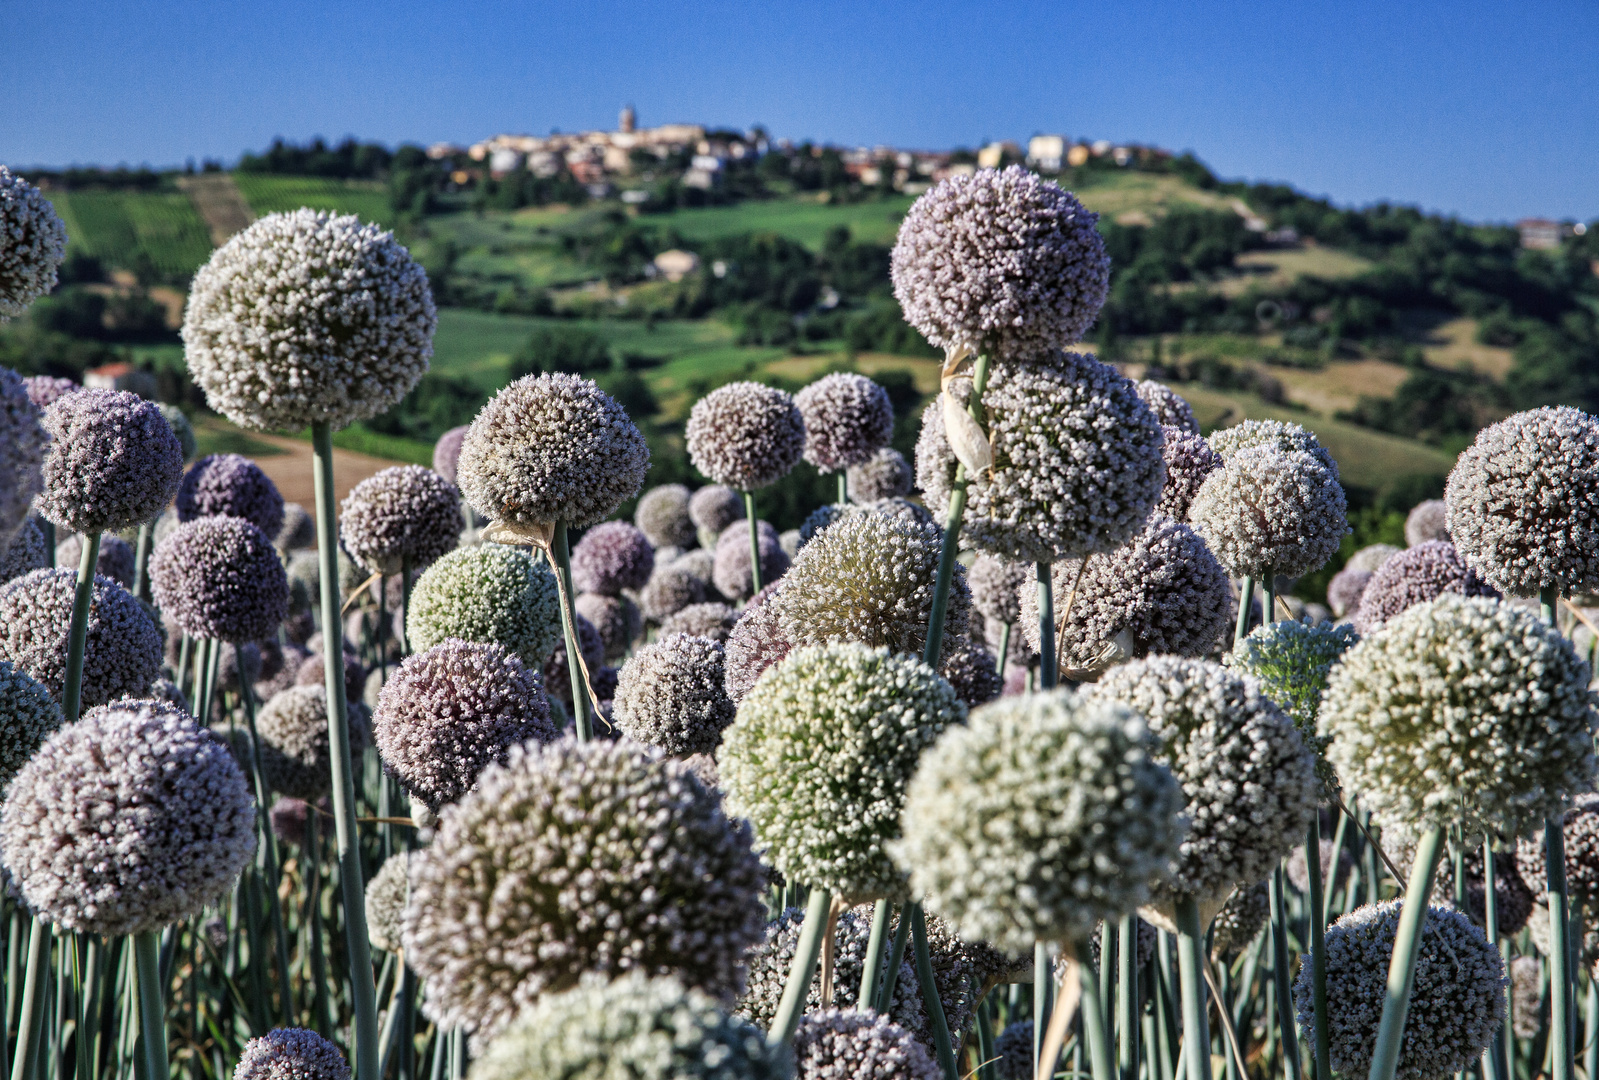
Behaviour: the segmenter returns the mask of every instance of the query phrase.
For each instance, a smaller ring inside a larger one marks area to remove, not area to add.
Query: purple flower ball
[[[49,448],[49,437],[41,422],[40,410],[29,398],[25,381],[8,369],[0,368],[0,552],[22,525],[43,485],[42,466]]]
[[[358,483],[343,502],[340,512],[340,538],[346,550],[365,570],[389,575],[401,573],[407,561],[415,575],[457,547],[463,524],[458,489],[441,475],[421,466],[409,465],[386,468]]]
[[[1359,606],[1364,592],[1374,576],[1373,571],[1346,566],[1333,575],[1328,584],[1326,592],[1328,606],[1334,616],[1341,619],[1347,616],[1353,617]]]
[[[54,441],[43,467],[44,487],[38,506],[46,518],[61,527],[81,533],[121,530],[154,519],[174,497],[182,477],[183,455],[179,440],[157,406],[132,393],[87,388],[59,399],[45,411],[43,425]]]
[[[236,642],[255,641],[272,636],[288,613],[289,588],[286,574],[268,534],[248,521],[233,517],[203,517],[179,526],[151,553],[150,576],[153,596],[158,606],[192,637]]]
[[[87,630],[80,703],[85,710],[125,697],[141,697],[161,673],[163,633],[150,613],[126,590],[111,579],[95,576]],[[13,580],[0,589],[0,660],[9,661],[46,687],[60,702],[65,678],[67,646],[76,586],[76,570],[40,569]]]
[[[1499,592],[1484,581],[1465,561],[1452,543],[1445,541],[1427,541],[1415,547],[1408,548],[1387,559],[1375,573],[1364,589],[1353,621],[1358,632],[1364,636],[1371,633],[1412,606],[1432,600],[1447,592],[1468,596],[1499,597]]]
[[[466,424],[450,429],[440,436],[435,445],[432,463],[433,470],[454,485],[456,478],[456,469],[460,454],[462,444],[469,428]]]
[[[114,535],[108,534],[101,537],[95,568],[96,574],[110,578],[126,588],[132,588],[136,570],[136,554],[134,546]],[[57,545],[55,566],[75,571],[79,566],[82,556],[81,536],[73,533]]]
[[[24,376],[28,398],[40,410],[46,409],[60,398],[83,389],[79,384],[70,379],[45,375]]]
[[[824,473],[864,463],[892,438],[894,423],[893,406],[884,388],[865,376],[851,373],[828,374],[799,391],[794,400],[802,417],[805,436],[803,457]]]
[[[783,660],[793,647],[783,632],[774,607],[768,601],[777,592],[780,582],[765,587],[746,605],[725,641],[725,682],[728,695],[735,705],[740,702],[767,668]]]
[[[574,586],[578,592],[594,593],[607,596],[618,596],[625,590],[638,590],[646,585],[654,568],[654,550],[645,534],[638,527],[623,521],[608,521],[590,528],[573,548],[571,554],[571,570]]]
[[[1207,477],[1223,466],[1222,457],[1200,435],[1166,425],[1162,452],[1166,466],[1166,480],[1154,511],[1178,521],[1186,522],[1192,502]]]
[[[241,1054],[232,1080],[350,1080],[351,1070],[343,1055],[335,1045],[313,1031],[296,1028],[279,1028],[249,1041]]]
[[[712,392],[694,404],[685,431],[688,454],[695,467],[714,482],[745,493],[771,485],[786,476],[799,461],[805,448],[806,432],[801,412],[791,394],[753,382],[734,382]]]
[[[723,532],[716,542],[713,582],[717,590],[727,597],[737,600],[748,598],[754,591],[751,571],[751,552],[748,525],[737,521]],[[789,569],[790,559],[782,547],[777,532],[768,522],[758,521],[757,526],[762,587],[781,577]]]
[[[1153,380],[1145,379],[1136,384],[1137,394],[1155,414],[1158,421],[1165,427],[1197,436],[1202,432],[1189,403],[1168,386]],[[1168,431],[1168,440],[1172,434]]]
[[[179,522],[188,522],[202,517],[229,516],[243,519],[255,525],[270,537],[276,537],[283,526],[285,514],[284,501],[276,486],[253,460],[238,454],[227,453],[206,456],[195,462],[184,476],[177,491],[176,506]]]

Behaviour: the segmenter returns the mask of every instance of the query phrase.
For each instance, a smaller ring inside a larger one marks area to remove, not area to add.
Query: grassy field
[[[1134,172],[1117,172],[1097,175],[1091,186],[1079,188],[1076,193],[1086,208],[1125,224],[1145,224],[1175,209],[1196,209],[1236,211],[1234,200],[1190,185],[1177,176]]]
[[[832,204],[811,198],[746,202],[734,206],[679,210],[640,218],[641,222],[657,224],[676,230],[688,241],[706,241],[751,232],[775,233],[819,251],[829,231],[842,225],[849,227],[853,240],[892,245],[900,222],[914,200],[907,195],[856,203]]]
[[[180,192],[83,191],[51,193],[50,197],[67,228],[70,244],[113,266],[133,268],[141,251],[162,277],[171,280],[187,278],[206,261],[212,249],[208,230],[187,195]]]
[[[365,221],[391,226],[393,218],[387,195],[381,183],[241,172],[234,172],[233,179],[255,215],[295,210],[303,207],[355,214]]]
[[[1214,287],[1224,295],[1233,296],[1241,294],[1252,287],[1276,288],[1286,286],[1301,277],[1312,276],[1327,279],[1354,277],[1370,269],[1372,263],[1358,256],[1331,248],[1313,246],[1292,249],[1249,251],[1237,257],[1238,276],[1226,278]]]

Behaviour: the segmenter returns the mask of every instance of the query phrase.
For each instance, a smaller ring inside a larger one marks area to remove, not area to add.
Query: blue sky
[[[176,3],[3,0],[0,4],[0,161],[16,164],[180,164],[188,157],[232,159],[276,136],[467,142],[500,131],[542,132],[612,125],[619,106],[632,101],[645,125],[678,119],[741,127],[760,122],[778,136],[936,148],[1050,131],[1194,150],[1224,177],[1279,180],[1353,206],[1388,198],[1481,221],[1525,216],[1599,218],[1599,6],[1591,2],[1266,4],[1171,2],[920,3],[800,0],[783,3],[491,2],[317,2]]]

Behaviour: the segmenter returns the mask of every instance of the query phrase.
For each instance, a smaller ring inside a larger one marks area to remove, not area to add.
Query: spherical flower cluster
[[[450,429],[440,436],[435,445],[432,460],[433,471],[444,477],[451,484],[456,483],[456,472],[462,445],[469,429],[468,425],[461,425]]]
[[[1108,293],[1110,261],[1096,227],[1097,219],[1070,192],[1017,166],[946,179],[918,199],[902,222],[890,262],[894,291],[908,321],[933,345],[947,349],[968,347],[1008,358],[1075,342],[1092,325]]]
[[[456,479],[468,503],[483,517],[528,527],[561,521],[579,529],[602,521],[639,490],[650,462],[644,437],[620,404],[587,379],[561,372],[523,377],[505,387],[477,414],[461,446]]]
[[[600,636],[605,660],[617,660],[625,656],[631,646],[643,633],[643,617],[637,605],[628,597],[582,593],[573,601],[577,614],[589,620]]]
[[[348,642],[342,654],[346,697],[348,702],[357,703],[362,700],[366,676],[365,667]],[[326,677],[325,654],[318,652],[308,656],[296,666],[293,685],[301,687],[311,687],[324,688]]]
[[[1387,561],[1402,550],[1396,546],[1383,543],[1376,543],[1358,549],[1345,564],[1345,568],[1358,571],[1365,571],[1374,573]]]
[[[59,706],[44,686],[8,662],[0,660],[0,793],[4,792],[18,772],[32,756],[44,739],[61,726],[63,718]]]
[[[571,550],[571,572],[576,591],[612,596],[620,595],[623,590],[638,590],[647,583],[654,568],[655,559],[652,545],[642,530],[624,521],[608,521],[591,528]]]
[[[1595,767],[1593,740],[1597,718],[1588,692],[1589,670],[1558,632],[1530,612],[1494,600],[1448,594],[1410,609],[1350,649],[1331,671],[1319,718],[1319,733],[1333,738],[1327,754],[1342,779],[1381,823],[1404,822],[1419,828],[1460,824],[1469,835],[1489,828],[1501,835],[1516,835],[1564,809],[1572,795],[1590,788]]]
[[[437,812],[472,789],[484,767],[505,761],[511,747],[529,740],[548,741],[556,737],[540,674],[527,668],[516,655],[500,645],[470,643],[452,639],[406,659],[382,687],[372,721],[374,741],[388,771],[401,781],[409,795]]]
[[[751,820],[768,862],[788,877],[857,902],[906,894],[906,881],[884,848],[901,834],[900,814],[905,791],[922,753],[946,727],[963,722],[966,710],[945,680],[915,659],[851,643],[798,648],[747,692],[717,754],[722,782],[732,811]]]
[[[1573,808],[1563,816],[1564,864],[1568,894],[1573,903],[1590,922],[1599,912],[1599,795],[1589,793],[1576,796]],[[1529,837],[1522,837],[1518,843],[1516,859],[1520,875],[1533,892],[1534,898],[1539,904],[1547,904],[1547,873],[1545,849],[1541,830]]]
[[[1329,580],[1326,590],[1328,605],[1334,617],[1342,619],[1347,616],[1352,620],[1358,610],[1365,591],[1374,576],[1372,571],[1352,568],[1346,565]]]
[[[645,619],[653,623],[659,623],[692,604],[703,603],[706,599],[706,584],[690,568],[674,564],[657,565],[649,581],[639,593],[639,606]]]
[[[1194,498],[1206,479],[1222,467],[1222,457],[1199,435],[1166,426],[1164,433],[1163,455],[1166,466],[1166,479],[1156,511],[1179,521],[1187,521]]]
[[[179,522],[185,522],[208,516],[230,516],[250,521],[269,536],[276,537],[284,525],[285,503],[276,486],[253,460],[238,454],[227,453],[206,456],[195,462],[184,475],[176,495],[176,508]]]
[[[441,817],[436,842],[413,855],[403,937],[407,959],[428,986],[426,1012],[444,1028],[461,1027],[487,1039],[531,1002],[575,985],[582,974],[673,974],[710,994],[731,1001],[741,989],[744,953],[763,937],[765,873],[751,847],[748,826],[734,821],[722,809],[721,800],[679,763],[658,760],[654,751],[627,742],[560,740],[514,748],[506,765],[486,768],[475,789]]]
[[[124,697],[139,697],[161,673],[163,643],[161,628],[140,602],[114,581],[98,576],[94,580],[87,627],[80,704],[85,710]],[[45,686],[55,700],[61,701],[76,583],[76,571],[64,569],[33,571],[0,587],[0,660],[8,661]]]
[[[343,1055],[334,1044],[313,1031],[297,1028],[280,1028],[250,1040],[243,1048],[232,1080],[350,1080],[351,1070]]]
[[[944,651],[939,667],[939,673],[954,689],[958,698],[969,708],[980,706],[1000,696],[1004,686],[997,671],[995,657],[982,642],[968,637],[956,640]]]
[[[1029,1080],[1033,1077],[1034,1023],[1030,1019],[1011,1021],[994,1040],[993,1051],[996,1060],[996,1070],[1001,1080]]]
[[[1369,634],[1414,605],[1432,600],[1446,592],[1467,596],[1498,598],[1499,592],[1485,583],[1463,560],[1453,544],[1447,541],[1426,541],[1396,554],[1385,561],[1366,584],[1353,620],[1355,627],[1363,634]]]
[[[668,546],[685,548],[695,543],[696,527],[690,516],[691,491],[684,485],[673,483],[658,486],[647,491],[640,497],[635,513],[634,523],[644,534],[650,544],[657,548]]]
[[[284,518],[283,523],[274,540],[275,544],[282,554],[304,549],[314,548],[317,542],[315,518],[299,503],[284,503]]]
[[[715,561],[714,550],[717,537],[713,534],[710,538],[710,546],[691,549],[674,559],[672,565],[687,571],[700,580],[707,590],[714,590],[713,582]]]
[[[523,549],[491,544],[457,549],[437,561],[415,582],[406,616],[406,632],[413,649],[422,652],[451,637],[469,641],[500,644],[517,653],[528,666],[542,666],[552,653],[561,634],[558,592],[553,572]]]
[[[807,435],[801,412],[791,394],[753,382],[735,382],[717,389],[694,404],[684,433],[690,460],[698,470],[714,482],[739,491],[751,491],[773,484],[788,474],[803,455]]]
[[[764,1031],[727,1013],[715,998],[684,986],[675,978],[651,978],[635,973],[612,982],[591,977],[572,989],[542,998],[503,1032],[472,1065],[470,1080],[531,1080],[535,1078],[616,1078],[620,1080],[790,1080],[792,1072],[789,1048],[768,1045]]]
[[[1233,576],[1263,578],[1272,575],[1299,576],[1322,567],[1349,531],[1346,497],[1335,472],[1324,467],[1315,455],[1305,451],[1281,451],[1267,445],[1246,447],[1224,457],[1227,464],[1204,480],[1190,507],[1189,519],[1223,565]]]
[[[264,705],[256,720],[263,777],[270,788],[282,794],[307,801],[314,801],[330,791],[332,750],[330,740],[326,691],[322,685],[306,686],[301,685],[281,692]],[[367,744],[367,729],[358,716],[360,710],[351,707],[348,714],[348,730],[352,757],[358,761]]]
[[[725,689],[724,645],[710,639],[674,633],[640,649],[622,669],[613,704],[615,722],[630,738],[657,747],[674,757],[713,752],[721,740],[723,730],[733,721],[735,708]]]
[[[1505,1013],[1505,969],[1498,950],[1460,913],[1434,905],[1424,917],[1407,1018],[1395,1075],[1403,1080],[1439,1080],[1470,1067],[1490,1044]],[[1370,1067],[1384,1006],[1388,974],[1403,903],[1397,900],[1358,908],[1328,926],[1325,938],[1328,1032],[1333,1071],[1344,1076],[1364,1075]],[[1302,1029],[1313,1042],[1315,1025],[1311,965],[1303,964],[1294,985],[1295,1009]]]
[[[800,389],[794,400],[802,418],[805,439],[803,457],[824,474],[868,461],[876,451],[885,446],[893,435],[894,419],[893,406],[884,388],[865,376],[852,373],[832,373]]]
[[[1059,562],[1051,568],[1058,650],[1068,667],[1094,669],[1113,659],[1164,654],[1195,657],[1208,655],[1230,625],[1228,576],[1201,538],[1187,525],[1156,515],[1141,532],[1113,552],[1089,556],[1085,570],[1077,560]],[[1034,653],[1040,649],[1037,588],[1020,589],[1020,628]]]
[[[50,922],[81,933],[111,935],[157,931],[224,899],[255,849],[255,810],[245,777],[226,747],[177,708],[150,701],[129,701],[98,708],[50,736],[14,778],[0,814],[0,857],[27,907]]]
[[[157,406],[126,391],[87,389],[63,397],[45,411],[42,424],[53,441],[43,465],[43,491],[38,500],[39,509],[48,520],[75,532],[116,531],[146,522],[158,515],[173,498],[182,477],[183,461],[181,446]]]
[[[34,375],[23,378],[29,400],[42,411],[62,397],[82,389],[80,385],[71,379],[46,375]]]
[[[0,322],[22,314],[34,300],[52,291],[57,283],[57,269],[65,254],[67,236],[65,228],[50,202],[37,187],[0,165]]]
[[[697,489],[690,498],[688,510],[691,520],[701,534],[708,533],[713,537],[719,536],[732,522],[745,518],[745,508],[741,496],[731,488],[720,484],[712,484]]]
[[[1265,881],[1252,885],[1239,886],[1220,909],[1212,923],[1212,949],[1218,957],[1229,959],[1251,943],[1270,917],[1269,886]]]
[[[320,422],[336,429],[387,411],[410,391],[428,368],[437,318],[425,271],[391,234],[350,217],[303,209],[290,213],[266,215],[219,248],[193,279],[182,332],[188,366],[211,406],[242,427],[257,431],[295,430]]]
[[[241,666],[244,681],[253,687],[261,676],[262,660],[260,647],[254,642],[240,644],[222,643],[217,663],[216,688],[229,693],[238,693],[240,689]]]
[[[755,591],[751,571],[751,547],[747,523],[736,523],[727,528],[718,539],[715,548],[712,582],[719,593],[731,599],[746,599]],[[789,556],[782,549],[777,532],[768,522],[759,521],[756,530],[759,552],[761,581],[763,586],[783,576],[791,566]]]
[[[1407,546],[1412,547],[1431,541],[1451,541],[1447,525],[1448,504],[1442,499],[1430,499],[1417,504],[1408,514],[1405,523],[1405,534]]]
[[[766,669],[784,659],[792,649],[792,643],[784,636],[773,605],[769,601],[778,588],[774,585],[765,588],[746,605],[726,639],[725,648],[725,689],[736,707]]]
[[[889,847],[898,863],[909,871],[912,890],[965,937],[1021,952],[1037,941],[1072,942],[1088,934],[1099,919],[1120,917],[1148,900],[1150,882],[1165,875],[1178,853],[1183,792],[1169,769],[1154,759],[1155,746],[1142,721],[1125,707],[1108,701],[1087,701],[1066,690],[1006,699],[973,711],[967,725],[948,730],[925,756],[908,789],[902,819],[905,839]]]
[[[379,951],[400,952],[403,913],[409,890],[408,877],[409,852],[399,851],[388,857],[376,873],[365,885],[365,912],[370,944]]]
[[[1045,562],[1113,549],[1137,532],[1160,497],[1165,480],[1162,429],[1129,380],[1093,357],[1067,352],[1045,352],[994,364],[982,402],[994,465],[969,480],[962,538],[978,549],[1026,562]],[[946,512],[958,463],[946,437],[941,402],[936,398],[925,410],[917,446],[917,479],[929,507],[940,519]]]
[[[883,499],[868,503],[838,503],[824,504],[810,513],[796,532],[795,555],[822,531],[845,517],[866,513],[877,513],[903,524],[921,527],[935,525],[932,515],[921,505],[904,498],[896,497]]]
[[[340,541],[346,551],[367,571],[389,575],[401,573],[407,564],[415,574],[457,547],[463,522],[457,488],[437,473],[421,466],[407,465],[384,469],[356,484],[342,504],[339,517]]]
[[[796,646],[850,641],[920,657],[925,645],[942,539],[936,530],[902,525],[876,513],[848,516],[820,534],[802,550],[772,601],[783,635]],[[944,641],[949,641],[967,634],[971,602],[963,568],[957,567],[949,592]]]
[[[1161,425],[1168,429],[1168,439],[1174,432],[1198,436],[1202,431],[1190,405],[1175,391],[1168,386],[1155,380],[1145,379],[1134,384],[1138,395],[1149,407]]]
[[[1291,422],[1272,420],[1246,420],[1237,425],[1214,432],[1209,438],[1210,445],[1222,458],[1225,465],[1238,451],[1259,446],[1268,446],[1283,452],[1299,451],[1311,454],[1325,468],[1332,472],[1334,479],[1338,476],[1337,464],[1315,435],[1300,425]]]
[[[285,570],[268,535],[250,522],[236,517],[201,517],[180,526],[156,547],[150,558],[151,591],[158,606],[192,637],[238,642],[259,640],[274,636],[278,625],[288,614],[289,587]]]
[[[1541,1028],[1540,1008],[1542,996],[1541,976],[1542,965],[1536,956],[1522,955],[1511,959],[1509,967],[1509,993],[1514,1035],[1518,1038],[1533,1039]]]
[[[1528,922],[1534,907],[1534,894],[1519,871],[1517,852],[1497,851],[1495,861],[1496,920],[1500,938],[1515,937]],[[1464,911],[1478,927],[1484,925],[1486,892],[1482,848],[1480,843],[1468,845],[1463,853],[1464,871]],[[1454,904],[1453,859],[1446,857],[1440,860],[1433,895],[1436,901]],[[1542,853],[1540,845],[1537,851],[1538,863],[1542,867]]]
[[[193,426],[186,415],[178,406],[158,402],[158,408],[178,439],[185,463],[192,459],[197,449],[196,437]]]
[[[885,446],[874,452],[872,456],[859,463],[850,465],[846,471],[846,488],[850,499],[859,502],[868,502],[886,498],[904,497],[910,494],[914,480],[914,471],[900,451]]]
[[[0,368],[0,542],[8,541],[22,524],[43,484],[42,468],[50,438],[42,423],[39,409],[30,399],[24,380],[8,369]]]
[[[686,606],[660,623],[659,634],[660,638],[679,633],[708,638],[725,644],[731,631],[739,619],[739,612],[728,605],[717,601],[709,601]]]
[[[570,707],[573,703],[571,677],[564,633],[560,633],[549,659],[544,663],[542,671],[546,694],[552,696],[552,701],[559,701]],[[604,645],[596,628],[579,613],[575,618],[575,633],[581,658],[591,683],[596,682],[604,660]]]
[[[1182,786],[1189,826],[1171,882],[1157,885],[1155,898],[1163,906],[1186,893],[1202,903],[1223,901],[1235,886],[1262,881],[1303,837],[1316,806],[1318,791],[1314,760],[1293,722],[1264,695],[1257,683],[1208,660],[1151,657],[1111,669],[1089,693],[1091,698],[1121,702],[1146,719],[1161,744],[1158,759],[1169,766]]]
[[[1548,587],[1565,594],[1599,584],[1599,419],[1563,405],[1525,411],[1481,430],[1472,446],[1461,454],[1446,483],[1447,528],[1465,561],[1491,584],[1512,596],[1535,596]]]
[[[31,515],[24,518],[21,525],[0,557],[0,585],[34,570],[48,568],[50,560],[44,534],[35,517]]]
[[[109,578],[126,588],[132,588],[136,570],[136,553],[133,545],[113,534],[105,534],[101,537],[94,570],[95,574]],[[74,533],[58,544],[55,553],[55,565],[65,569],[78,570],[82,557],[82,541],[80,536]]]
[[[974,607],[985,619],[1014,624],[1021,618],[1020,598],[1021,590],[1036,581],[1036,569],[1034,565],[1018,561],[1005,559],[986,553],[979,553],[968,571],[968,582]]]
[[[872,1011],[830,1009],[806,1014],[801,1020],[794,1037],[795,1080],[939,1080],[944,1074],[921,1043],[907,1029]]]

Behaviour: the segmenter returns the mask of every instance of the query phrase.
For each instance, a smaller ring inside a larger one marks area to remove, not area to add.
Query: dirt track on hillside
[[[285,501],[299,503],[315,516],[312,448],[310,442],[297,439],[252,433],[251,438],[271,443],[284,452],[252,459],[277,486]],[[333,452],[335,494],[341,502],[353,486],[377,472],[401,463],[346,450],[335,448]]]

